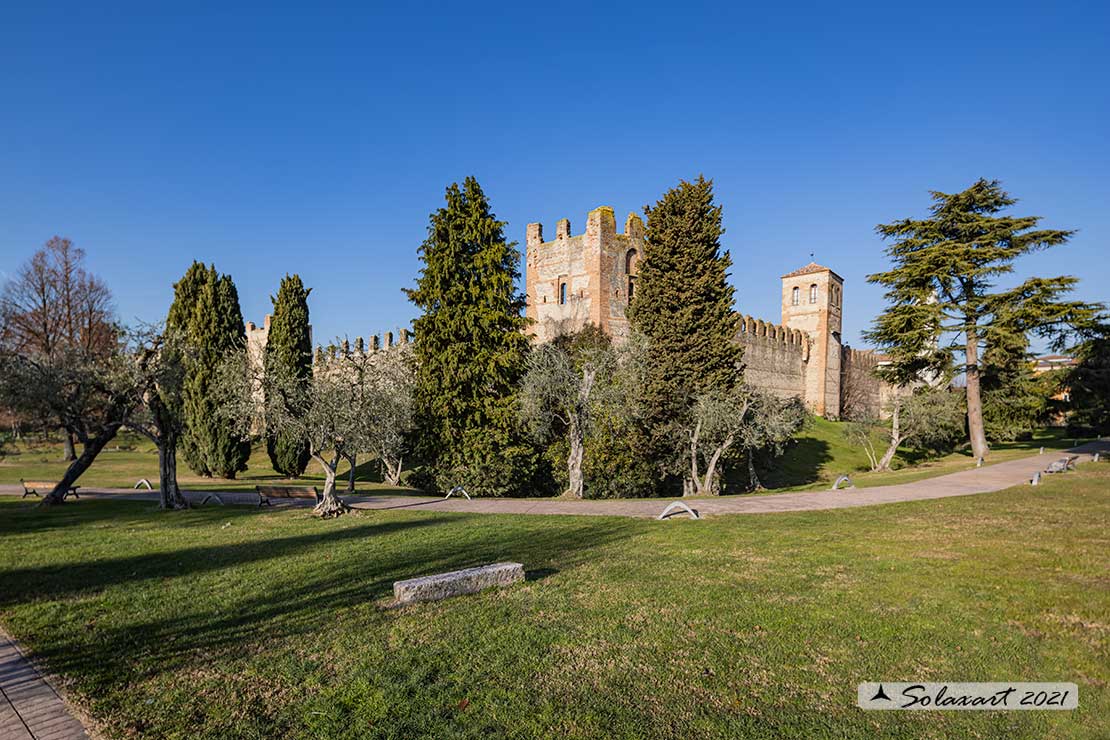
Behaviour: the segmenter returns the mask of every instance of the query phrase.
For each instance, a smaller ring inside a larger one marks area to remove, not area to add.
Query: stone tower
[[[532,223],[527,226],[526,255],[526,315],[534,322],[530,330],[538,341],[546,342],[562,334],[576,331],[591,322],[619,341],[629,333],[626,312],[630,296],[634,293],[639,260],[643,253],[644,227],[640,216],[629,213],[622,233],[617,233],[613,208],[599,207],[588,213],[585,233],[571,237],[569,219],[557,221],[555,240],[543,241],[542,223]]]
[[[799,330],[809,335],[811,351],[805,372],[805,385],[804,400],[814,413],[829,419],[838,419],[840,411],[842,344],[841,338],[842,322],[843,278],[828,268],[812,262],[806,266],[782,276],[782,326]]]

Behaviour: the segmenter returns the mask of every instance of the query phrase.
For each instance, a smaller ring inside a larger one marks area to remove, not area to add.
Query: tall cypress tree
[[[456,183],[446,189],[446,206],[431,214],[428,236],[419,250],[423,265],[416,288],[405,292],[423,313],[414,323],[417,374],[415,397],[419,430],[418,450],[423,461],[435,471],[433,485],[444,488],[463,483],[471,494],[499,495],[526,491],[531,481],[534,459],[532,449],[521,443],[515,416],[515,393],[522,374],[529,341],[525,334],[524,298],[517,290],[519,253],[503,234],[505,223],[496,219],[478,182],[469,176],[461,187]]]
[[[242,347],[245,342],[245,332],[237,292],[230,276],[221,276],[214,267],[194,262],[175,286],[175,298],[167,317],[167,328],[182,337],[189,349],[186,372],[181,394],[184,431],[181,437],[181,452],[186,462],[193,471],[200,475],[233,478],[237,472],[245,470],[250,451],[250,443],[237,438],[217,417],[209,388],[218,365],[229,351]]]
[[[307,298],[311,289],[306,289],[298,274],[282,278],[276,298],[272,298],[273,312],[265,350],[264,361],[265,372],[269,374],[275,366],[281,366],[294,376],[301,379],[308,379],[312,373],[312,345]],[[268,454],[274,469],[286,477],[298,477],[303,473],[310,459],[308,446],[299,438],[293,435],[267,433],[266,440]]]
[[[713,201],[712,181],[699,177],[693,182],[682,181],[655,204],[644,208],[647,217],[646,238],[635,297],[629,308],[630,326],[649,338],[652,359],[643,391],[645,406],[652,411],[647,421],[646,452],[668,472],[676,462],[681,441],[681,429],[697,395],[709,390],[729,390],[742,380],[742,349],[736,340],[738,318],[733,306],[734,292],[726,277],[731,263],[729,252],[721,250],[722,208]]]

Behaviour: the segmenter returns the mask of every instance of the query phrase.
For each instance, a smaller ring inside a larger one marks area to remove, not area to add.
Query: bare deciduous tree
[[[34,358],[38,364],[51,364],[58,353],[81,354],[87,357],[113,352],[116,342],[111,294],[106,285],[83,267],[85,253],[68,239],[55,236],[33,255],[0,290],[0,341],[10,351]],[[73,431],[64,428],[65,462],[76,460]]]

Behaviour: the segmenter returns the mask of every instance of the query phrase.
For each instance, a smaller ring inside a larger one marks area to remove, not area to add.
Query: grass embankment
[[[1035,488],[859,509],[662,522],[609,518],[366,512],[322,522],[298,510],[263,511],[230,507],[160,514],[148,503],[81,500],[50,511],[0,499],[0,620],[114,736],[175,737],[667,737],[1101,738],[1110,736],[1110,465],[1087,465]],[[1080,686],[1080,709],[1069,712],[863,712],[854,707],[858,682],[878,680],[1073,681]],[[395,579],[499,560],[523,561],[531,580],[512,589],[397,609],[386,608]]]
[[[840,475],[849,474],[856,486],[867,487],[903,483],[974,468],[977,462],[969,450],[962,450],[934,459],[926,459],[908,450],[902,449],[894,460],[895,470],[883,473],[868,473],[869,463],[863,448],[850,444],[845,434],[846,424],[815,417],[762,478],[762,482],[770,489],[801,490],[826,487]],[[1047,429],[1036,432],[1030,440],[994,444],[985,464],[992,464],[1036,454],[1043,445],[1047,451],[1066,449],[1083,440],[1066,437],[1061,429]],[[876,445],[881,455],[882,443],[877,440]]]

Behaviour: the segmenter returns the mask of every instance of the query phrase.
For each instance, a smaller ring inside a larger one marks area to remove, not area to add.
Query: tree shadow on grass
[[[832,459],[828,443],[823,440],[807,437],[803,437],[792,442],[780,457],[756,454],[756,470],[762,484],[767,488],[776,489],[806,485],[822,480],[822,467]],[[748,473],[745,465],[739,465],[733,474],[740,485],[739,490],[745,490],[748,482]]]
[[[80,685],[117,685],[138,670],[145,676],[208,662],[214,654],[281,640],[318,631],[323,624],[352,609],[365,609],[368,602],[385,604],[396,580],[505,560],[524,563],[532,584],[593,558],[597,548],[627,538],[639,531],[638,523],[582,518],[549,522],[542,518],[513,522],[477,515],[391,514],[388,521],[346,521],[342,528],[319,522],[321,531],[278,538],[188,547],[66,565],[17,568],[0,572],[0,608],[32,602],[70,602],[64,609],[104,619],[92,641],[79,626],[53,625],[48,634],[38,634],[28,647],[54,672],[79,678]],[[160,602],[149,618],[141,612],[121,612],[129,601],[141,603],[148,597]],[[230,576],[247,587],[227,594],[219,586]],[[192,594],[169,588],[180,578],[191,579]],[[115,589],[105,601],[101,591]]]

